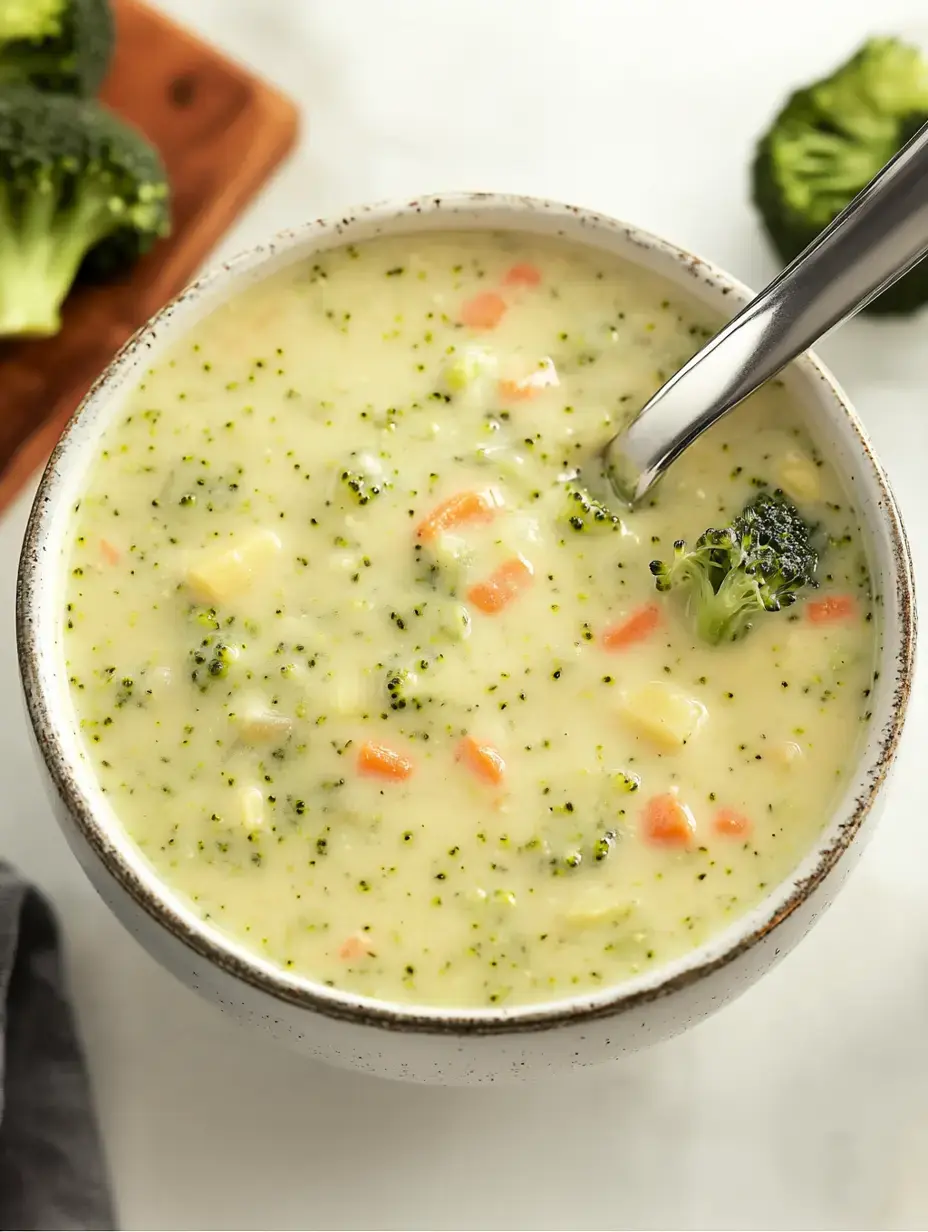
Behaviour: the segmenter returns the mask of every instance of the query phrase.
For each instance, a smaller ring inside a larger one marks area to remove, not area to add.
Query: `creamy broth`
[[[698,945],[754,905],[809,851],[831,811],[864,728],[875,660],[873,601],[858,521],[827,462],[814,451],[785,388],[774,382],[690,449],[644,508],[605,523],[587,512],[566,481],[712,330],[713,323],[662,281],[587,249],[512,235],[450,233],[374,241],[325,253],[250,288],[214,314],[147,374],[108,433],[74,516],[62,630],[75,715],[91,765],[117,816],[156,870],[204,918],[287,970],[372,997],[439,1005],[513,1005],[599,988],[648,970]],[[761,615],[742,640],[713,647],[697,640],[686,606],[656,591],[648,563],[733,517],[760,491],[782,488],[820,532],[819,588],[785,611]]]

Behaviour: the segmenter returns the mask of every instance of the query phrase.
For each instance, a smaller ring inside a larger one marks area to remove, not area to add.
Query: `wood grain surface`
[[[127,339],[186,284],[224,232],[294,144],[298,126],[297,111],[288,99],[182,28],[136,0],[116,0],[117,42],[114,66],[101,94],[104,102],[143,131],[162,153],[172,187],[173,232],[135,266],[121,282],[75,289],[65,306],[62,331],[52,339],[0,342],[0,512],[11,502],[36,468],[45,462],[66,422],[96,377]]]

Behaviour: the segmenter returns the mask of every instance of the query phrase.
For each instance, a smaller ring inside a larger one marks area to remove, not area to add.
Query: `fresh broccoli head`
[[[111,63],[114,41],[114,25],[109,0],[0,0],[0,84],[26,83],[47,91],[91,97],[97,93]]]
[[[753,199],[775,249],[784,262],[792,261],[837,216],[928,119],[928,63],[919,50],[894,38],[871,40],[831,76],[791,96],[759,144],[753,167]],[[928,302],[928,264],[921,264],[874,300],[865,311],[884,313],[910,313]]]
[[[682,540],[676,541],[671,562],[652,561],[650,567],[659,592],[677,591],[684,595],[699,637],[712,645],[736,640],[747,632],[760,612],[775,612],[793,604],[802,588],[816,585],[814,576],[818,561],[810,527],[780,491],[761,494],[742,511],[727,528],[707,530],[690,550]]]
[[[14,87],[0,94],[0,335],[52,335],[60,328],[60,308],[79,270],[92,275],[111,275],[125,268],[169,230],[168,185],[160,157],[139,133],[92,101],[39,93],[27,87]]]

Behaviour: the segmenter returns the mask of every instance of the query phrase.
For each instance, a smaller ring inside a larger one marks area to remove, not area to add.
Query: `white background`
[[[882,829],[837,905],[790,959],[731,1009],[677,1041],[604,1070],[527,1087],[460,1091],[403,1087],[318,1067],[241,1033],[154,965],[120,929],[90,891],[53,824],[33,770],[17,696],[12,613],[15,559],[27,509],[23,501],[0,523],[0,657],[2,814],[0,849],[51,893],[66,925],[73,982],[124,1227],[136,1228],[832,1228],[928,1226],[928,803],[920,745],[928,731],[923,679],[919,682]],[[164,6],[289,91],[305,109],[301,149],[222,246],[226,255],[284,226],[364,200],[454,187],[532,192],[592,206],[665,234],[759,287],[774,271],[745,194],[753,140],[789,88],[825,71],[870,32],[928,29],[924,0],[780,0],[775,4],[735,0],[172,0]],[[911,323],[852,323],[821,349],[855,401],[896,484],[921,573],[928,559],[928,314]]]

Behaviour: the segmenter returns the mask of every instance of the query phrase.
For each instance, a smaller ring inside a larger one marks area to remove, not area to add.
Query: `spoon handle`
[[[809,246],[660,389],[631,424],[605,448],[606,469],[618,494],[633,502],[640,499],[671,462],[707,428],[800,354],[902,276],[928,252],[928,127],[927,123]]]

